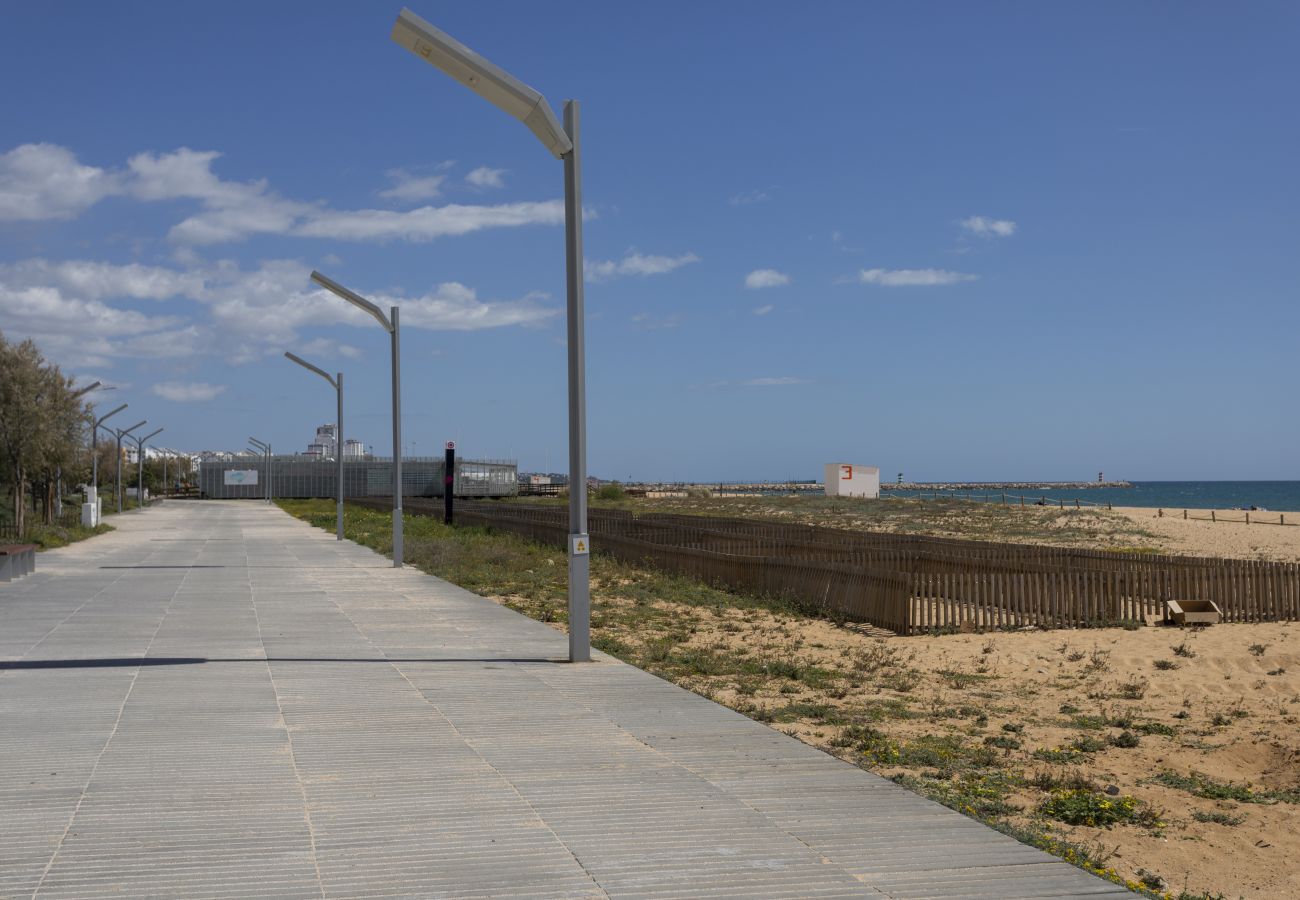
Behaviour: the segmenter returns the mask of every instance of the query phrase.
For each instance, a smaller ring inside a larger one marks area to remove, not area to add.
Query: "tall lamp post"
[[[252,445],[260,450],[265,460],[264,472],[266,483],[264,486],[264,497],[267,504],[272,503],[272,473],[271,468],[273,464],[272,455],[272,448],[270,443],[264,442],[250,436],[249,440]]]
[[[585,359],[579,102],[572,100],[565,101],[563,128],[542,95],[407,9],[402,9],[391,32],[392,40],[464,85],[489,102],[520,121],[540,140],[550,153],[564,162],[567,296],[568,395],[569,407],[569,544],[568,553],[569,655],[570,662],[590,661],[590,627],[589,542],[587,529]]]
[[[56,517],[61,517],[63,509],[62,492],[62,474],[61,465],[56,468],[55,503],[55,513]],[[80,389],[74,392],[70,395],[70,399],[76,399],[101,386],[101,382],[97,380],[91,384]]]
[[[264,450],[250,446],[245,449],[256,458],[261,468],[261,477],[265,481],[266,473],[266,454]],[[264,501],[265,503],[265,484],[263,484]]]
[[[137,460],[138,480],[137,494],[138,508],[143,508],[144,504],[143,493],[145,488],[143,484],[145,463],[144,452],[144,442],[162,432],[164,428],[159,428],[148,435],[136,438],[137,446]]]
[[[337,472],[337,540],[344,541],[344,493],[343,432],[343,373],[339,372],[333,377],[323,370],[309,363],[291,352],[286,351],[284,357],[325,379],[336,390],[337,412],[335,453]]]
[[[399,306],[390,307],[390,313],[387,317],[377,305],[333,281],[319,272],[312,271],[311,280],[375,318],[391,337],[391,382],[393,445],[392,479],[393,485],[393,568],[402,568],[404,553],[402,507],[400,374],[400,335]]]
[[[142,420],[129,428],[120,430],[112,429],[116,437],[116,479],[115,483],[116,507],[118,513],[122,513],[122,476],[121,443],[123,437],[127,437],[136,429],[146,424],[148,420]]]
[[[98,431],[106,420],[127,408],[128,404],[124,403],[103,416],[95,420],[92,425],[92,481],[89,502],[94,506],[93,518],[89,525],[98,525],[100,510],[98,496],[98,464],[97,441]]]

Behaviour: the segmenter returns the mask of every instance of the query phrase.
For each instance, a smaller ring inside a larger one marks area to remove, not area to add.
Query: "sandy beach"
[[[1162,517],[1155,508],[1115,507],[1113,512],[1159,537],[1158,545],[1166,552],[1187,555],[1283,561],[1300,561],[1300,512],[1250,512],[1251,524],[1245,524],[1246,512],[1238,510],[1215,511],[1216,521],[1210,521],[1211,510],[1187,510],[1189,519],[1183,520],[1183,510],[1165,510]],[[1280,517],[1285,517],[1286,525],[1276,525]]]

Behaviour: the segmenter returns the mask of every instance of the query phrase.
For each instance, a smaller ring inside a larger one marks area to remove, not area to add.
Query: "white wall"
[[[838,496],[876,498],[880,497],[880,475],[878,467],[853,464],[826,464],[824,470],[825,496]]]

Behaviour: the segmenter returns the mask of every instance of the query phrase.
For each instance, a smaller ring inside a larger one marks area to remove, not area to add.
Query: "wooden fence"
[[[596,549],[631,563],[643,563],[737,590],[797,599],[904,634],[960,629],[1071,628],[1140,620],[1145,616],[1164,614],[1166,600],[1214,600],[1228,623],[1300,620],[1300,564],[1118,552],[977,541],[919,535],[875,533],[760,520],[667,514],[634,515],[626,511],[597,509],[589,512],[589,531]],[[456,505],[459,524],[489,526],[562,548],[567,543],[567,511],[565,507],[465,501]],[[408,513],[441,515],[441,502],[405,500]],[[366,505],[387,508],[383,500],[366,501]]]

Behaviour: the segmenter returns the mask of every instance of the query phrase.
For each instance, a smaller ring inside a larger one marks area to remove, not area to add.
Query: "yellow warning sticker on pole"
[[[571,535],[571,555],[589,555],[590,547],[589,536],[585,534]]]

